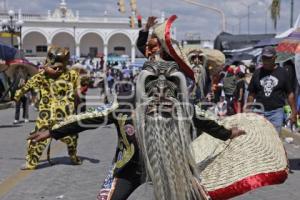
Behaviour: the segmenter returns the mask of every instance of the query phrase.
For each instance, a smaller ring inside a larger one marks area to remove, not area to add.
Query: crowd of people
[[[195,84],[191,81],[190,88],[191,97],[195,98],[194,100],[214,114],[221,118],[243,112],[255,112],[263,115],[271,121],[279,132],[283,126],[287,126],[291,128],[290,124],[294,124],[294,129],[298,128],[299,122],[298,118],[299,106],[295,99],[299,99],[298,90],[295,73],[291,72],[296,66],[290,60],[285,62],[282,67],[275,62],[276,58],[276,51],[274,47],[268,46],[262,50],[261,58],[261,62],[253,66],[247,66],[241,61],[237,61],[223,66],[221,71],[214,77],[209,77],[207,88],[201,91],[205,94],[203,95],[200,94],[200,89],[195,88]]]

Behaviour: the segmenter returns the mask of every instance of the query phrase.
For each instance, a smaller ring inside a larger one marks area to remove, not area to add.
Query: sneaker
[[[24,119],[24,123],[29,123],[29,119]]]
[[[14,120],[13,124],[18,124],[19,122],[19,120]]]

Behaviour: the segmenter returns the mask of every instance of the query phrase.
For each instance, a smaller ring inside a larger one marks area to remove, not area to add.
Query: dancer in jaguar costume
[[[261,186],[284,182],[286,178],[287,163],[284,151],[277,134],[272,130],[272,126],[258,116],[248,115],[240,115],[223,122],[219,122],[206,116],[205,112],[201,111],[198,106],[189,103],[185,74],[193,78],[191,69],[186,69],[174,62],[158,61],[150,61],[145,63],[137,81],[134,95],[125,94],[114,98],[111,104],[100,107],[92,111],[78,115],[70,116],[64,121],[55,126],[50,130],[40,131],[28,138],[33,141],[39,141],[52,137],[56,139],[97,127],[101,124],[115,124],[118,134],[118,144],[111,171],[105,180],[98,198],[102,200],[125,200],[140,185],[146,181],[152,181],[155,199],[172,200],[227,199]],[[250,144],[259,149],[268,150],[268,154],[261,156],[255,154],[257,150],[250,149]],[[262,125],[262,129],[253,129],[249,117],[255,124]],[[259,168],[244,166],[243,163],[254,164]],[[166,22],[172,24],[173,16]],[[265,142],[271,142],[267,147],[263,147]],[[266,157],[270,162],[264,163]],[[202,132],[207,133],[214,137],[208,136]],[[237,129],[240,124],[243,129]],[[195,142],[191,141],[198,136]],[[242,123],[246,120],[246,124]]]
[[[79,77],[78,73],[73,70],[69,70],[66,68],[69,57],[69,50],[55,46],[49,48],[45,65],[43,71],[33,76],[21,89],[16,92],[15,99],[17,101],[26,93],[32,89],[40,91],[39,111],[34,132],[51,128],[57,123],[63,120],[68,116],[74,114],[74,99],[77,92]],[[50,142],[50,139],[37,143],[33,143],[29,140],[28,145],[26,158],[26,162],[22,169],[34,169],[37,167],[41,154],[42,156],[43,151]],[[78,135],[74,133],[73,135],[61,138],[62,142],[66,143],[68,149],[68,153],[73,164],[81,164],[80,160],[77,156],[77,143]],[[49,154],[48,159],[49,161]]]

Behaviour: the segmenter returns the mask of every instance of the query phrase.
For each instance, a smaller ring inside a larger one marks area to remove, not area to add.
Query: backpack
[[[230,76],[226,75],[223,79],[223,87],[225,95],[233,95],[234,92],[236,87],[236,77],[232,75],[233,76]]]

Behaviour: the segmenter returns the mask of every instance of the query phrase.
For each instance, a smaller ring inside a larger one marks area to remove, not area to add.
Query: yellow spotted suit
[[[35,131],[49,129],[57,123],[62,120],[67,116],[71,115],[75,113],[75,97],[78,87],[79,80],[79,76],[77,72],[73,70],[68,70],[55,79],[51,78],[43,72],[41,72],[33,76],[26,84],[26,85],[16,92],[15,99],[18,101],[21,97],[23,95],[31,89],[38,90],[40,94],[39,111],[36,121]],[[26,158],[26,167],[29,169],[34,169],[37,165],[44,149],[50,143],[50,139],[40,142],[36,143],[28,142],[28,146]],[[76,134],[73,136],[68,136],[61,139],[61,141],[67,144],[68,153],[73,164],[80,164],[80,161],[76,155],[77,151],[77,143],[78,135]]]

